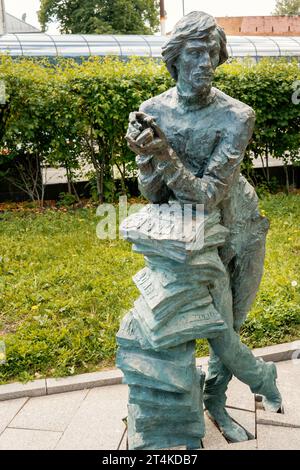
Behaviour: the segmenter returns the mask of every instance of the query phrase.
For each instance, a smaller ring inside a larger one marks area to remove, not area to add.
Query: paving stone
[[[256,409],[257,413],[259,411],[264,411],[264,408],[261,400],[260,401],[256,401],[255,403],[256,405]]]
[[[255,398],[248,385],[245,384],[235,378],[233,378],[229,385],[227,393],[226,393],[228,398],[227,401],[227,405],[232,406],[236,408],[240,408],[244,410],[255,411]]]
[[[9,427],[16,428],[55,431],[64,431],[79,407],[82,401],[89,391],[84,390],[82,391],[72,392],[42,397],[31,398],[12,421]]]
[[[300,359],[295,360],[285,361],[276,364],[277,369],[278,373],[278,380],[281,385],[288,389],[292,389],[296,387],[300,387]]]
[[[54,394],[59,393],[93,388],[102,386],[106,386],[120,384],[122,383],[123,374],[119,369],[115,369],[106,371],[93,373],[83,374],[70,377],[54,379],[46,379],[47,390],[47,394]]]
[[[62,437],[56,448],[62,450],[62,449],[71,450],[77,449],[82,450],[112,450],[116,449],[124,431],[124,425],[121,419],[127,416],[128,387],[125,385],[102,387],[90,390],[86,398],[81,405]]]
[[[127,432],[126,432],[124,437],[120,445],[119,450],[128,450],[127,447]],[[120,438],[121,440],[121,437]],[[120,443],[120,440],[119,441]]]
[[[21,409],[28,399],[26,398],[19,398],[19,399],[4,401],[6,402],[0,402],[0,435],[5,429],[9,424],[18,412]]]
[[[257,446],[258,446],[257,440],[253,439],[254,440],[250,440],[243,442],[230,444],[225,447],[220,447],[219,451],[220,450],[257,450]]]
[[[299,392],[300,386],[300,363],[297,361],[285,361],[276,364],[278,375],[277,385],[282,395],[283,400],[284,414],[270,413],[266,413],[261,402],[256,402],[256,407],[261,424],[272,424],[275,419],[280,425],[280,422],[284,426],[290,423],[294,426],[300,422],[300,396]]]
[[[61,433],[57,432],[41,431],[30,430],[20,429],[15,429],[7,428],[0,437],[0,450],[53,450],[55,446],[61,437]]]
[[[209,357],[210,356],[208,356],[204,357],[196,358],[196,366],[199,367],[201,366],[204,370],[206,372],[208,367]]]
[[[225,448],[229,446],[228,442],[226,440],[213,422],[208,417],[206,413],[205,414],[205,427],[206,429],[205,436],[203,440],[203,445],[205,450],[213,450],[221,448]]]
[[[116,449],[124,430],[124,426],[121,420],[127,415],[127,385],[116,385],[97,388],[34,398],[30,398],[25,405],[26,399],[9,400],[0,404],[0,449],[47,449],[55,447],[59,449]],[[229,444],[211,421],[206,417],[207,434],[204,440],[205,449],[239,450],[255,449],[258,444],[258,449],[300,449],[300,428],[296,428],[300,422],[300,361],[285,361],[277,364],[278,374],[278,384],[284,399],[285,414],[274,414],[258,410],[258,441],[253,440],[243,443]],[[228,394],[228,404],[235,407],[254,410],[254,396],[246,385],[235,379],[230,384]],[[234,419],[246,428],[250,432],[254,431],[254,413],[229,408],[228,411]],[[83,374],[88,377],[80,382],[85,389],[102,378],[89,374]],[[57,385],[62,392],[62,386],[74,386],[75,376],[67,380],[67,385],[54,380],[53,387]],[[125,449],[127,440],[124,440],[120,449]],[[0,395],[4,393],[0,386]]]
[[[277,345],[270,346],[263,348],[255,349],[253,352],[256,357],[262,357],[266,363],[271,361],[276,362],[287,361],[291,359],[294,352],[298,349],[300,349],[300,342],[295,342],[293,343],[285,343]]]
[[[0,401],[13,399],[27,397],[33,397],[46,395],[46,382],[44,378],[40,380],[33,381],[25,384],[19,383],[15,383],[3,385],[0,386]]]
[[[255,413],[253,412],[242,411],[233,409],[227,409],[228,412],[233,419],[238,423],[249,433],[253,436],[253,439],[255,436]]]
[[[288,413],[290,414],[273,413],[267,412],[263,410],[257,410],[257,423],[259,424],[279,426],[294,428],[300,428],[300,419],[297,414]]]
[[[258,450],[300,450],[300,429],[291,428],[268,425],[264,425],[258,424],[257,428],[258,430],[258,435],[257,439],[258,443]]]
[[[292,420],[292,423],[296,422],[297,423],[300,419],[300,392],[299,394],[300,386],[300,360],[296,361],[286,361],[277,364],[278,378],[278,386],[283,398],[284,413],[287,418]]]

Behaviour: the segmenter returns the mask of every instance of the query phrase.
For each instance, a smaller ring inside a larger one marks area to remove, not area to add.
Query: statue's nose
[[[204,53],[200,55],[199,60],[199,67],[201,70],[206,69],[212,69],[212,65],[211,58],[209,53],[204,52]]]

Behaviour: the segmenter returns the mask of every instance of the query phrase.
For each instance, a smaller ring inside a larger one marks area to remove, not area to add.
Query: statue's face
[[[220,44],[217,31],[215,31],[206,38],[189,40],[184,46],[178,59],[176,65],[178,73],[178,84],[180,87],[181,91],[199,95],[200,94],[209,94],[212,84],[215,69],[216,69],[219,63],[220,51]]]

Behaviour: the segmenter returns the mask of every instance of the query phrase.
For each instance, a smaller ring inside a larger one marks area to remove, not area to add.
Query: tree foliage
[[[274,14],[277,15],[300,15],[300,0],[277,0],[276,7]]]
[[[41,0],[41,7],[39,11],[39,20],[44,31],[48,24],[55,21],[59,22],[61,33],[84,34],[152,34],[158,30],[159,22],[159,0]]]

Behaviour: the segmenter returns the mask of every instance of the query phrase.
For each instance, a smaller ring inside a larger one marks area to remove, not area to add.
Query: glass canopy
[[[138,36],[128,35],[124,36],[110,35],[50,35],[42,33],[24,33],[22,34],[7,34],[0,37],[0,53],[7,53],[12,56],[47,57],[69,57],[84,58],[95,55],[97,56],[114,55],[126,58],[133,55],[145,57],[161,57],[161,47],[167,38],[159,36]],[[263,57],[297,57],[300,61],[300,37],[276,37],[246,36],[228,36],[228,47],[230,56],[239,58],[246,57],[251,57],[257,60]]]

